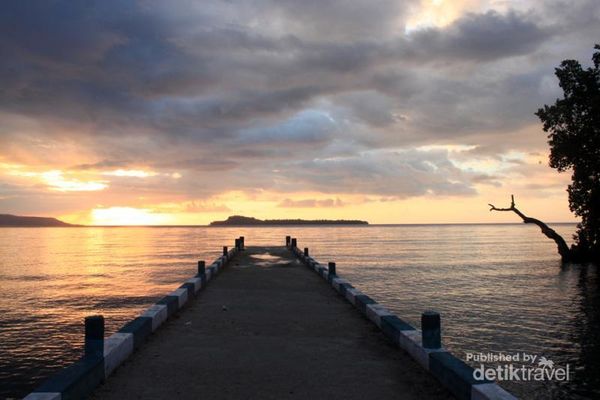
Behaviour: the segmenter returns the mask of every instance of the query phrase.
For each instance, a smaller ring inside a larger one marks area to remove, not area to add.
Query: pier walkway
[[[234,258],[209,287],[152,335],[144,345],[117,369],[111,377],[92,394],[92,399],[326,399],[452,399],[448,391],[407,354],[395,347],[373,323],[366,319],[319,277],[304,266],[284,247],[249,247]]]

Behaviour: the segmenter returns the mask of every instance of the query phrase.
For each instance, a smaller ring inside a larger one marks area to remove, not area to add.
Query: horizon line
[[[282,227],[293,226],[304,227],[317,226],[340,227],[356,227],[383,226],[424,226],[447,225],[532,225],[522,222],[442,222],[438,223],[379,223],[357,224],[296,224],[283,225],[275,224],[247,225],[221,225],[199,224],[166,224],[144,225],[94,225],[72,224],[68,226],[45,226],[48,228],[77,228],[84,227],[89,228],[118,227],[140,227],[159,228],[196,227],[225,228],[254,227]],[[547,224],[563,225],[570,224],[576,224],[579,222],[560,221],[554,222],[547,222]],[[28,228],[27,226],[1,226],[3,227]],[[29,228],[36,228],[34,225]]]

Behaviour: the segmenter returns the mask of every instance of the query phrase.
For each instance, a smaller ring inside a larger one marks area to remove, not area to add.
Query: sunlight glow
[[[73,178],[69,178],[65,177],[63,171],[57,170],[53,170],[42,172],[36,172],[22,171],[19,167],[10,171],[9,174],[13,176],[37,178],[47,185],[52,190],[65,192],[88,191],[98,191],[106,189],[108,186],[108,182],[104,181],[85,181]]]
[[[406,22],[405,32],[409,33],[416,30],[430,28],[440,28],[449,25],[462,15],[467,11],[473,11],[480,8],[480,0],[423,0],[419,8]]]
[[[521,152],[511,151],[506,153],[499,158],[495,157],[486,157],[455,159],[451,159],[451,162],[457,167],[464,171],[478,172],[483,173],[495,174],[509,170],[520,164],[536,164],[537,157],[528,156]]]
[[[95,225],[154,225],[169,223],[169,217],[163,214],[157,214],[148,209],[141,209],[129,207],[112,207],[108,208],[96,208],[91,211],[91,223]]]
[[[99,191],[107,188],[108,184],[104,181],[82,181],[75,179],[69,179],[64,177],[62,172],[57,170],[41,173],[41,178],[53,189],[59,191]]]

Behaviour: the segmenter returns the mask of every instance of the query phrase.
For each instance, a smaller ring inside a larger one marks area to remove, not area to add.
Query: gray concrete
[[[285,248],[264,248],[252,247],[243,252],[182,311],[160,329],[93,394],[92,399],[311,399],[451,399],[448,392],[405,353],[391,345],[375,325],[363,317],[319,277],[295,260]],[[267,252],[281,259],[263,258]]]

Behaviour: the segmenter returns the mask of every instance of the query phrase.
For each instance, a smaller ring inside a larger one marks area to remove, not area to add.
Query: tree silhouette
[[[572,171],[572,182],[568,188],[570,210],[581,218],[575,238],[576,244],[572,249],[576,258],[583,261],[592,260],[600,260],[600,51],[596,51],[592,58],[594,66],[585,70],[577,60],[564,60],[556,71],[560,86],[564,93],[564,99],[557,99],[554,105],[546,105],[538,110],[536,114],[542,122],[544,131],[549,133],[550,157],[549,165],[561,172]],[[600,50],[600,45],[596,44],[594,50]]]
[[[563,99],[557,99],[554,105],[545,105],[536,112],[542,123],[544,131],[548,133],[548,142],[550,146],[550,156],[549,165],[561,172],[572,171],[572,183],[568,186],[569,204],[570,210],[577,216],[581,217],[577,232],[574,236],[575,244],[568,248],[563,238],[541,221],[524,215],[515,206],[513,196],[510,208],[498,208],[490,204],[490,211],[512,211],[521,217],[525,223],[533,223],[539,226],[544,234],[555,241],[563,261],[573,261],[577,262],[600,261],[600,45],[596,44],[594,49],[598,50],[592,55],[593,67],[584,69],[577,60],[564,60],[555,71],[564,94]]]

